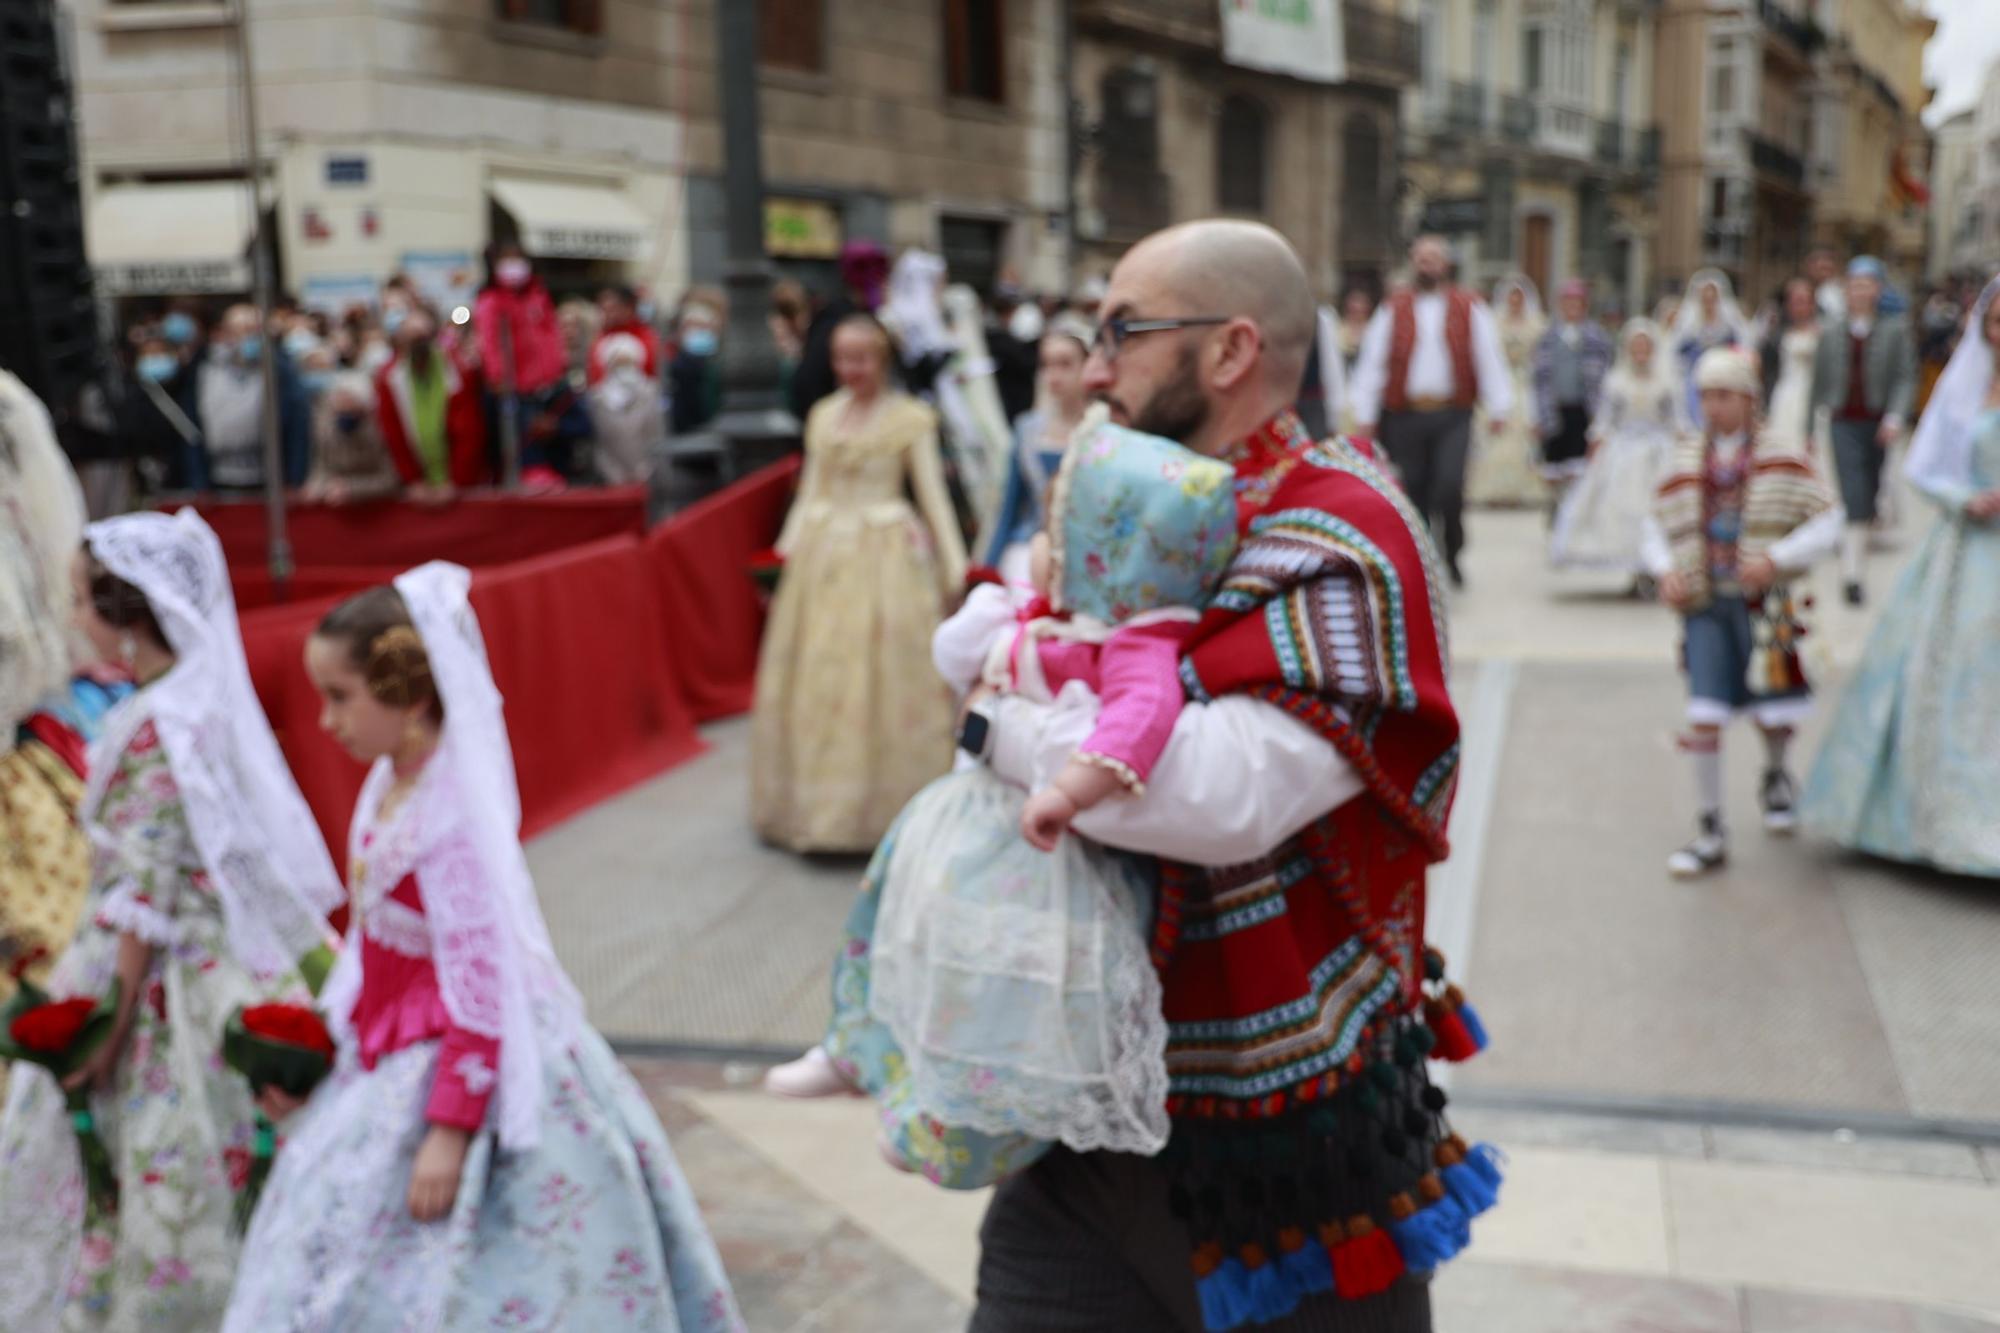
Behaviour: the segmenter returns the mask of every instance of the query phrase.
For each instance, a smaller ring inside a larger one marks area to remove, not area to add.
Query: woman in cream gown
[[[902,806],[925,784],[949,769],[953,706],[931,663],[930,642],[946,603],[964,581],[966,554],[944,480],[934,413],[886,384],[890,340],[871,316],[855,316],[834,334],[833,363],[843,388],[813,408],[805,427],[806,460],[798,494],[777,546],[786,563],[763,641],[752,734],[752,816],[759,835],[798,852],[870,851]]]
[[[1536,433],[1531,413],[1517,409],[1497,431],[1481,416],[1478,439],[1468,478],[1466,499],[1475,505],[1538,506],[1546,504],[1549,491],[1539,472]],[[1534,349],[1548,326],[1532,279],[1516,273],[1502,280],[1494,289],[1497,328],[1512,376],[1516,407],[1533,402],[1531,372]]]

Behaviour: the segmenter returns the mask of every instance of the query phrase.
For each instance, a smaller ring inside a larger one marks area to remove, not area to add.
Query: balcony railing
[[[1703,227],[1703,250],[1705,263],[1734,267],[1742,263],[1746,248],[1746,234],[1736,226],[1711,221]]]
[[[1747,130],[1745,134],[1753,171],[1771,177],[1796,190],[1802,190],[1805,182],[1805,163],[1801,155],[1788,149],[1777,141]]]
[[[1347,0],[1343,10],[1346,52],[1351,74],[1370,76],[1370,80],[1396,86],[1414,84],[1419,77],[1421,61],[1421,42],[1419,26],[1415,22],[1355,0]]]
[[[1546,152],[1562,156],[1587,159],[1593,154],[1594,119],[1586,112],[1575,107],[1538,99],[1535,106],[1536,120],[1535,146]]]
[[[1756,9],[1760,20],[1767,30],[1786,40],[1808,59],[1826,43],[1826,33],[1815,20],[1795,16],[1780,6],[1776,0],[1757,0]]]
[[[1501,98],[1499,112],[1499,125],[1502,136],[1512,142],[1525,144],[1534,137],[1537,121],[1536,106],[1529,98],[1509,93]]]
[[[1487,116],[1488,93],[1484,86],[1476,83],[1454,82],[1448,85],[1444,113],[1445,127],[1454,133],[1477,134],[1485,127]]]
[[[1611,170],[1626,172],[1645,172],[1657,168],[1659,162],[1660,132],[1657,127],[1630,126],[1619,120],[1599,120],[1596,132],[1596,159],[1599,165]]]

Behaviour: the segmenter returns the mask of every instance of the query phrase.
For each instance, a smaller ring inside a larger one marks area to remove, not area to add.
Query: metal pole
[[[248,26],[247,0],[234,0],[235,34],[240,69],[239,110],[246,141],[245,177],[252,213],[253,296],[260,315],[260,361],[263,384],[264,481],[268,526],[268,564],[275,600],[284,601],[294,566],[286,518],[286,493],[279,394],[278,351],[269,325],[274,301],[275,275],[269,235],[264,220],[260,142]]]
[[[715,429],[729,440],[737,462],[752,461],[773,440],[796,436],[797,425],[778,398],[778,353],[769,325],[772,268],[766,256],[757,51],[758,0],[726,0],[716,6],[717,49],[724,142],[727,243],[726,285],[729,299],[728,324],[723,349],[721,414]]]

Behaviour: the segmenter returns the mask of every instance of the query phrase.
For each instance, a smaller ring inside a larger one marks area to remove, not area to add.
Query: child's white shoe
[[[823,1046],[815,1046],[798,1059],[772,1068],[766,1074],[764,1084],[765,1092],[782,1097],[805,1099],[839,1096],[858,1096],[862,1093],[838,1070]]]
[[[1702,816],[1700,830],[1695,839],[1669,857],[1668,869],[1675,878],[1696,878],[1720,868],[1727,860],[1726,840],[1719,818],[1710,814]]]

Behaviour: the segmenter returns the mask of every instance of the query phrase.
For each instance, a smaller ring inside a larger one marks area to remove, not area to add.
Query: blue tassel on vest
[[[1498,1151],[1489,1144],[1479,1144],[1470,1149],[1465,1160],[1443,1169],[1440,1176],[1451,1198],[1470,1219],[1488,1211],[1497,1203],[1501,1176],[1497,1163]]]
[[[1488,1034],[1477,1012],[1468,1000],[1460,1004],[1457,1012],[1477,1050],[1483,1051],[1489,1044]]]
[[[1277,1263],[1268,1261],[1253,1267],[1246,1267],[1246,1293],[1249,1305],[1249,1321],[1257,1323],[1267,1323],[1283,1318],[1296,1309],[1300,1298],[1298,1293],[1284,1278]]]
[[[1334,1290],[1335,1281],[1330,1253],[1325,1246],[1309,1240],[1298,1249],[1282,1255],[1277,1262],[1282,1276],[1301,1298]]]

